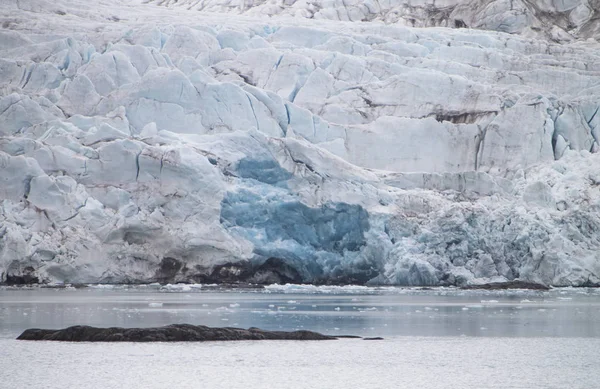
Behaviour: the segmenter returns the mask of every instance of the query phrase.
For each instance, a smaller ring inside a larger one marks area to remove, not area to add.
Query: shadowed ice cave
[[[244,178],[249,178],[254,179],[263,183],[270,184],[272,185],[282,181],[288,180],[292,177],[291,173],[284,169],[275,161],[271,159],[259,160],[248,158],[243,158],[238,163],[236,167],[236,172],[239,177]]]
[[[300,274],[304,282],[314,282],[325,276],[330,276],[342,263],[346,255],[353,252],[357,253],[366,243],[364,233],[369,230],[368,213],[359,205],[351,205],[344,203],[330,203],[317,208],[308,207],[297,200],[271,197],[264,197],[246,190],[227,193],[222,202],[221,215],[221,223],[231,232],[252,242],[258,262],[270,258],[280,258],[283,263],[296,269]]]

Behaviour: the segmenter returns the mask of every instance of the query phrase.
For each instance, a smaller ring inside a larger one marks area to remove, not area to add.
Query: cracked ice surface
[[[0,13],[0,282],[205,282],[228,281],[449,285],[520,278],[555,285],[592,285],[600,283],[600,157],[596,153],[600,137],[600,49],[595,19],[584,11],[598,9],[591,1],[523,2],[525,19],[513,18],[503,2],[473,1],[470,8],[453,1],[438,9],[441,17],[427,20],[422,16],[431,6],[376,2],[381,9],[372,11],[368,3],[336,2],[218,2],[139,2],[108,0],[95,4],[60,1],[8,4]],[[458,26],[458,20],[479,30],[403,26]]]
[[[355,0],[331,0],[325,1],[293,0],[147,0],[145,1],[168,7],[179,7],[191,10],[221,13],[225,12],[267,17],[276,16],[288,16],[300,18],[337,20],[342,21],[380,21],[391,24],[419,27],[431,27],[436,26],[461,28],[466,27],[546,37],[556,40],[569,40],[575,37],[592,37],[600,31],[597,15],[600,4],[597,0],[459,0],[374,0],[361,1]]]

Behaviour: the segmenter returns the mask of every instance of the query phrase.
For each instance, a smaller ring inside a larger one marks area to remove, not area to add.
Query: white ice
[[[98,3],[44,0],[3,4],[0,15],[0,282],[116,283],[196,281],[235,278],[275,257],[284,262],[296,281],[416,285],[449,285],[520,279],[562,286],[600,284],[600,114],[600,63],[599,24],[592,11],[600,5],[590,0],[520,2],[486,1],[403,2],[211,1],[148,2],[108,0]],[[250,281],[285,281],[281,275],[258,271]]]

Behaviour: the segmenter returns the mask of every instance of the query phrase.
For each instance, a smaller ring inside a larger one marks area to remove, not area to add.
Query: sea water
[[[273,286],[262,289],[230,290],[199,285],[93,286],[83,289],[0,288],[0,387],[73,388],[174,388],[189,387],[218,388],[381,388],[592,388],[600,382],[600,292],[596,289],[555,289],[548,292],[526,291],[466,291],[450,288],[397,288]],[[98,326],[147,327],[183,323],[247,328],[252,326],[274,330],[306,329],[334,335],[382,336],[381,342],[349,339],[304,342],[284,341],[184,343],[72,343],[16,341],[18,334],[27,328],[59,328],[80,324]]]

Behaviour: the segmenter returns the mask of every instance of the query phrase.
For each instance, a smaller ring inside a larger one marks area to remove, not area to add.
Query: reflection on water
[[[202,324],[211,326],[260,327],[266,329],[308,329],[330,334],[380,335],[437,336],[581,337],[600,337],[600,292],[592,289],[566,289],[547,292],[490,292],[437,289],[428,291],[396,288],[376,289],[363,288],[311,289],[277,289],[237,291],[217,291],[190,287],[174,289],[137,287],[133,288],[34,289],[0,289],[0,337],[14,337],[27,328],[59,328],[79,324],[98,326],[147,327],[178,323]]]

